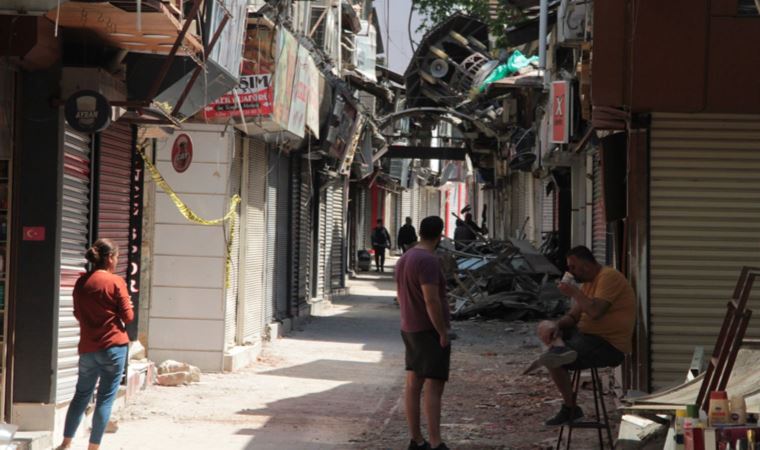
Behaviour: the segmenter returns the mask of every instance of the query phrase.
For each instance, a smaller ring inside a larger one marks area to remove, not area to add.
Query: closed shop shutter
[[[545,179],[542,183],[542,191],[540,195],[542,199],[542,232],[545,238],[547,232],[548,233],[554,231],[555,201],[555,188],[547,195],[548,186],[553,182],[549,179]]]
[[[266,237],[265,290],[265,301],[264,318],[267,324],[274,320],[276,297],[275,299],[276,290],[277,246],[277,220],[278,192],[279,184],[278,180],[279,170],[279,158],[274,147],[269,148],[267,162],[268,166],[266,177],[267,181],[266,198]]]
[[[243,247],[245,269],[242,274],[243,296],[239,310],[242,324],[240,328],[241,342],[245,344],[254,342],[261,337],[264,326],[264,279],[265,247],[265,209],[267,160],[266,155],[266,146],[264,141],[249,139],[247,149],[247,170],[245,212],[246,229]]]
[[[412,217],[411,191],[407,189],[401,192],[401,219],[405,224],[406,217]],[[417,229],[419,224],[413,222],[413,226]]]
[[[608,264],[607,255],[607,227],[604,207],[604,203],[602,183],[602,175],[600,155],[598,152],[593,156],[593,203],[592,212],[593,216],[592,237],[592,250],[597,261],[604,265]]]
[[[301,223],[303,220],[302,211],[300,206],[301,200],[301,177],[300,166],[301,158],[296,156],[291,158],[289,162],[291,175],[290,180],[291,217],[290,228],[291,243],[290,252],[290,278],[291,282],[289,288],[290,297],[294,306],[300,304],[302,294],[305,290],[305,286],[302,281],[300,272],[301,264],[301,248],[305,242],[303,242],[305,238],[301,236]],[[292,314],[297,314],[293,310]]]
[[[369,249],[371,244],[369,238],[370,233],[369,226],[369,198],[367,189],[363,187],[359,187],[359,205],[357,217],[357,237],[359,244],[359,248],[365,250]]]
[[[325,294],[331,292],[332,284],[332,263],[334,232],[334,210],[333,206],[334,190],[332,186],[328,186],[325,191],[325,243],[324,241],[325,250],[322,255],[324,271],[323,272],[323,286]]]
[[[344,283],[343,277],[345,272],[345,261],[343,248],[345,240],[344,226],[345,218],[344,186],[342,181],[328,188],[332,191],[331,199],[332,215],[332,226],[330,260],[330,284],[331,290],[343,287]]]
[[[290,162],[288,157],[284,155],[279,155],[278,181],[277,213],[276,256],[275,285],[275,319],[282,320],[289,316],[288,308],[290,299],[288,287],[288,260],[290,241],[290,185]]]
[[[312,208],[314,204],[315,195],[313,191],[313,187],[310,164],[305,164],[302,160],[301,167],[300,198],[300,229],[298,241],[300,245],[299,250],[300,269],[299,276],[299,306],[304,305],[311,297],[314,291],[315,284],[312,277],[313,259],[313,251]]]
[[[314,198],[319,200],[318,209],[318,242],[316,259],[317,261],[317,273],[316,280],[315,298],[322,299],[325,294],[325,275],[326,265],[325,267],[326,256],[325,256],[327,248],[326,244],[327,240],[327,217],[326,190],[320,189],[318,195]]]
[[[391,237],[392,247],[396,249],[397,243],[397,239],[400,222],[398,215],[397,203],[398,195],[387,191],[386,198],[386,223]]]
[[[241,229],[241,221],[238,214],[233,225],[236,233],[232,237],[230,251],[230,263],[229,284],[225,291],[225,344],[228,349],[236,344],[238,315],[238,302],[240,286],[239,276],[241,259],[240,250],[241,234],[246,231]],[[241,181],[243,160],[241,149],[242,138],[233,140],[235,147],[231,156],[230,176],[228,198],[234,195],[241,195]],[[225,238],[230,239],[230,232],[229,221],[225,225]]]
[[[99,166],[97,196],[98,194],[97,233],[96,238],[107,238],[117,244],[121,251],[122,255],[115,273],[126,279],[128,259],[130,216],[130,197],[132,154],[132,128],[126,124],[116,122],[107,128],[100,136]]]
[[[56,389],[56,403],[69,401],[74,395],[78,369],[78,354],[79,326],[73,314],[73,288],[80,274],[86,270],[86,262],[84,254],[89,244],[90,194],[91,168],[90,160],[91,150],[91,137],[73,130],[66,125],[64,131],[64,162],[61,211],[61,238],[59,304],[57,358]]]
[[[757,197],[760,190],[760,116],[656,113],[652,117],[650,165],[650,334],[652,385],[656,388],[683,381],[695,346],[704,346],[706,354],[710,354],[742,266],[760,266],[760,204]],[[759,292],[756,288],[747,307],[756,311],[760,310]],[[760,327],[749,326],[747,337],[760,338]]]

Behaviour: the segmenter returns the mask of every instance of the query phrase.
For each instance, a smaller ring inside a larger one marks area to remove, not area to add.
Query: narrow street
[[[398,309],[393,302],[394,288],[391,274],[369,272],[350,282],[350,295],[337,300],[326,315],[312,319],[304,328],[269,344],[255,365],[239,372],[227,374],[203,374],[201,383],[183,387],[154,387],[138,396],[137,400],[116,415],[120,428],[115,434],[107,434],[104,439],[105,449],[354,449],[403,449],[408,442],[402,400],[403,376],[403,346],[398,333]],[[520,375],[538,349],[537,341],[532,334],[534,323],[490,321],[453,322],[453,330],[458,336],[453,345],[451,380],[444,395],[443,431],[446,441],[452,449],[531,449],[552,447],[557,430],[542,426],[544,419],[554,413],[559,404],[545,375],[529,376]],[[80,436],[75,449],[86,449],[85,439]],[[580,430],[575,438],[581,446],[586,433]]]

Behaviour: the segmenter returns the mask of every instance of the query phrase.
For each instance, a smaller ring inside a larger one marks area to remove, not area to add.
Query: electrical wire
[[[411,50],[412,48],[413,53],[416,53],[416,49],[415,47],[417,44],[413,41],[412,37],[411,24],[412,15],[414,10],[414,0],[410,0],[410,9],[408,17],[407,29],[410,46]]]

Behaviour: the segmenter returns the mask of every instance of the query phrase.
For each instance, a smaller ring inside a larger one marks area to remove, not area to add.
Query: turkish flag
[[[23,226],[23,241],[45,241],[45,227],[41,226]]]

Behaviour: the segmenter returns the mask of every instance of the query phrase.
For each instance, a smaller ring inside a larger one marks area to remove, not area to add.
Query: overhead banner
[[[290,117],[290,111],[293,88],[295,79],[298,49],[298,44],[295,38],[288,31],[281,27],[277,33],[277,40],[275,64],[274,89],[274,110],[273,119],[282,129],[287,129]]]
[[[304,47],[299,45],[298,47],[295,71],[290,105],[289,116],[286,128],[289,131],[299,137],[303,137],[305,132],[306,121],[309,93],[309,77],[308,70],[311,59],[308,50]]]

